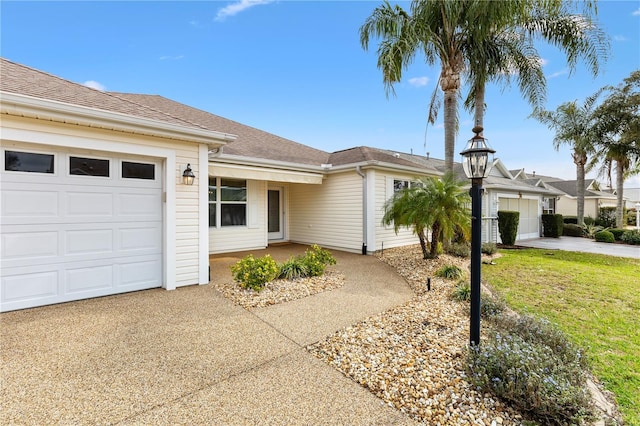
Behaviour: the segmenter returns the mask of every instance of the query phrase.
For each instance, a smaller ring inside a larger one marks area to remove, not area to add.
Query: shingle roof
[[[61,78],[8,60],[0,57],[0,90],[6,92],[29,96],[41,99],[50,100],[97,109],[125,114],[195,128],[203,128],[197,125],[149,108],[145,106],[117,97],[112,94],[87,87]]]
[[[183,120],[195,123],[208,129],[236,135],[237,139],[232,143],[224,147],[224,153],[232,155],[319,166],[328,162],[329,153],[272,134],[189,106],[157,95],[114,93],[118,97],[124,98],[179,118]]]
[[[329,161],[333,166],[374,161],[382,163],[392,164],[400,166],[416,168],[425,168],[425,172],[438,173],[435,169],[428,168],[416,161],[412,161],[405,156],[407,155],[371,147],[361,146],[331,153]]]

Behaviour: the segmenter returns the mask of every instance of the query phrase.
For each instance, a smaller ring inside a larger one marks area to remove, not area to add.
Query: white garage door
[[[162,285],[162,164],[155,159],[119,157],[114,154],[76,151],[37,150],[12,146],[2,148],[0,224],[1,247],[0,310],[6,311],[157,287]]]
[[[534,199],[518,198],[513,198],[499,197],[499,210],[517,211],[520,213],[519,220],[518,233],[516,239],[518,240],[536,238],[540,236],[539,231],[538,206],[538,201]]]

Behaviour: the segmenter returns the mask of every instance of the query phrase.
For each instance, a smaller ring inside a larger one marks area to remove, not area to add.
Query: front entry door
[[[280,240],[284,238],[283,213],[283,188],[270,188],[268,191],[268,240]]]

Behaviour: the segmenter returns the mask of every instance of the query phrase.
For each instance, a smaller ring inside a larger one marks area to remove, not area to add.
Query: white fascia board
[[[215,162],[245,166],[250,166],[263,167],[286,170],[320,173],[327,172],[319,165],[317,166],[298,163],[288,162],[251,157],[226,154],[224,152],[218,155],[214,154],[209,156],[209,163],[217,163]]]
[[[375,168],[381,170],[386,170],[398,172],[398,171],[412,173],[419,175],[438,176],[443,176],[442,172],[432,169],[426,169],[424,168],[399,165],[393,163],[374,161],[351,163],[338,166],[333,166],[327,173],[349,170],[359,166],[363,169],[370,168]]]
[[[235,140],[238,136],[210,130],[193,128],[146,118],[61,102],[6,92],[0,92],[0,112],[4,114],[20,116],[99,128],[137,134],[141,134],[204,144],[214,148]]]

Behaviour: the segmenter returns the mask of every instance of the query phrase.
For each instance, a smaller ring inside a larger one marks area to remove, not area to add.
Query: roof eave
[[[8,92],[0,91],[0,113],[9,115],[47,120],[64,123],[124,132],[205,144],[212,148],[218,147],[236,139],[235,135],[203,129],[193,128],[146,118],[61,102]]]

